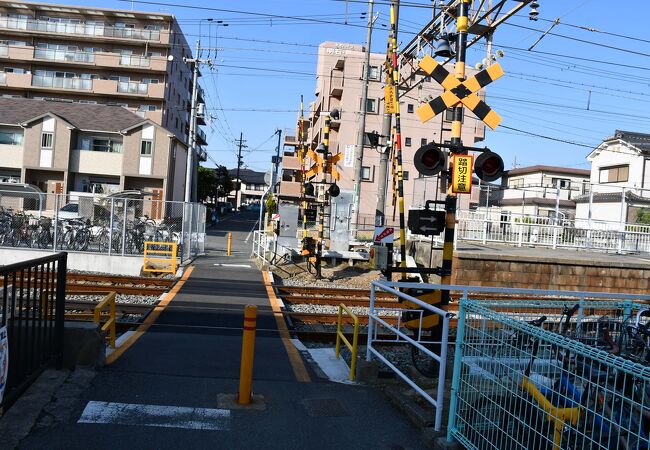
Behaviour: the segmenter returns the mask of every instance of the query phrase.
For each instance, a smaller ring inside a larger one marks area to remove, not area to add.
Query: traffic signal
[[[340,193],[340,189],[336,183],[333,183],[328,189],[328,190],[330,197],[338,197]]]
[[[314,196],[314,193],[315,189],[313,184],[309,182],[304,184],[304,191],[306,196]]]
[[[414,164],[416,168],[421,175],[428,176],[436,175],[444,169],[446,160],[445,153],[442,149],[433,143],[431,143],[419,148],[415,154],[414,159]]]
[[[474,166],[474,172],[482,181],[491,182],[501,177],[504,171],[504,163],[501,157],[497,154],[491,151],[486,151],[477,156]]]

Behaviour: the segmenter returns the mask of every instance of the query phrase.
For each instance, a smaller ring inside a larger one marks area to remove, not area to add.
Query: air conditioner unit
[[[325,203],[327,198],[326,199],[327,191],[327,185],[323,184],[320,184],[316,185],[316,201],[320,203]]]

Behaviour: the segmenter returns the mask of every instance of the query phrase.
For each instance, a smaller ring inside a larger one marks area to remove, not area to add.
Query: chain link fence
[[[112,255],[143,255],[145,241],[174,242],[178,244],[178,257],[182,260],[204,253],[206,216],[206,206],[199,204],[136,198],[126,198],[92,195],[54,194],[28,194],[21,196],[0,195],[0,247],[29,248],[57,251],[91,252]]]

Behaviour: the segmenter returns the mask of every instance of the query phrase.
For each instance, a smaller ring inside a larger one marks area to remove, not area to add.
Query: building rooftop
[[[21,1],[19,4],[24,5],[28,8],[45,11],[53,13],[65,13],[78,14],[82,12],[84,15],[116,17],[123,18],[136,18],[154,20],[168,20],[174,17],[172,14],[161,12],[153,12],[125,10],[110,8],[105,8],[90,6],[55,4],[56,3],[29,2]],[[0,7],[15,8],[17,3],[13,1],[0,0]]]
[[[640,149],[641,151],[650,152],[650,134],[641,133],[624,131],[620,130],[616,130],[614,136],[605,139],[605,141],[619,139],[624,141]]]
[[[509,170],[504,173],[504,177],[521,175],[540,172],[555,173],[569,175],[581,176],[588,177],[590,176],[590,170],[586,169],[580,169],[561,167],[557,166],[539,165],[534,165],[536,166],[531,166],[513,169]]]
[[[45,114],[50,113],[55,115],[66,121],[79,130],[85,130],[115,132],[119,132],[145,122],[147,120],[122,107],[96,104],[70,103],[18,98],[0,98],[0,124],[7,125],[21,125]]]
[[[264,178],[266,172],[260,172],[249,169],[240,169],[239,177],[242,181],[246,183],[257,184],[266,184]],[[236,177],[237,169],[229,169],[228,173],[234,180]]]

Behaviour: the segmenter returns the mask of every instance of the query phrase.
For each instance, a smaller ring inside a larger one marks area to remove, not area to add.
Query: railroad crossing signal
[[[444,210],[437,211],[426,209],[421,210],[410,210],[409,212],[407,226],[412,233],[428,236],[440,235],[444,230],[446,213]]]
[[[426,55],[419,63],[419,67],[441,85],[446,90],[443,94],[418,108],[417,113],[421,122],[425,122],[449,108],[461,103],[467,107],[480,119],[493,130],[501,123],[501,117],[476,95],[476,92],[488,84],[504,75],[503,69],[496,63],[481,71],[472,77],[464,81],[459,80],[430,56]]]
[[[329,156],[325,164],[324,160],[322,156],[310,149],[307,153],[307,156],[315,162],[310,169],[305,175],[306,179],[311,179],[321,172],[330,173],[335,180],[340,180],[340,174],[334,165],[343,158],[343,154],[339,153]]]

